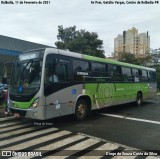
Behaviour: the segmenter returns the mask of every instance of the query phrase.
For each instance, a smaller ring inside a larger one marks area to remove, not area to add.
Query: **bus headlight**
[[[39,98],[36,98],[32,104],[31,106],[32,108],[36,108],[39,102]]]

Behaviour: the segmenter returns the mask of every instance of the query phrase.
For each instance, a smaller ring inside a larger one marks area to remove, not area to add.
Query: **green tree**
[[[93,32],[91,32],[84,30],[76,30],[76,26],[65,28],[61,25],[59,26],[58,27],[58,33],[57,37],[58,41],[54,43],[58,49],[67,49],[74,52],[78,52],[78,53],[90,55],[104,58],[105,57],[103,47],[103,41],[99,39],[98,38],[98,34]]]
[[[151,56],[149,55],[145,56],[147,57],[141,58],[136,58],[134,54],[128,53],[119,53],[119,61],[128,63],[140,65],[144,66],[148,65],[146,64],[149,63],[151,59]]]
[[[160,49],[151,49],[150,54],[153,64],[155,67],[159,64],[160,60]]]
[[[136,59],[134,54],[128,53],[119,53],[119,57],[118,61],[129,63],[134,64],[138,64],[138,60]]]
[[[158,49],[151,49],[150,53],[152,61],[152,65],[155,69],[156,68],[157,82],[158,86],[157,87],[159,91],[160,89],[160,48]]]
[[[137,64],[140,65],[144,66],[148,66],[149,63],[151,63],[151,56],[149,54],[144,57],[142,58],[137,58]]]

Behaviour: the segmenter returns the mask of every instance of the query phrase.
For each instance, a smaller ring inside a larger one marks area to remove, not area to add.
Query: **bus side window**
[[[100,82],[104,82],[108,81],[108,66],[106,64],[93,62],[92,65],[92,81]]]
[[[156,80],[156,72],[152,71],[148,71],[148,78],[149,82],[155,82]]]
[[[49,85],[53,83],[62,82],[67,82],[68,80],[68,72],[67,65],[63,64],[58,64],[52,63],[54,64],[47,64],[45,70],[45,80],[44,80],[46,85]]]
[[[117,81],[115,82],[123,81],[123,78],[121,74],[121,67],[119,66],[109,64],[108,67],[108,76],[110,77],[107,77],[111,80],[109,81]]]
[[[47,85],[52,84],[53,83],[52,74],[52,69],[51,71],[52,65],[50,64],[46,64],[45,69],[44,83]]]
[[[141,83],[142,81],[142,70],[138,70],[139,80]]]
[[[139,70],[137,69],[132,69],[132,73],[133,81],[135,82],[139,82],[140,81],[139,76]]]
[[[90,79],[90,63],[88,61],[78,60],[73,60],[73,66],[74,80],[78,82],[83,81],[89,81]]]
[[[67,65],[63,64],[53,64],[53,76],[54,82],[67,82],[68,80],[68,69]]]
[[[131,69],[126,67],[122,67],[122,75],[125,83],[126,82],[131,82],[132,80]]]
[[[146,70],[142,70],[142,80],[143,82],[147,82],[148,81],[148,77],[147,72]]]

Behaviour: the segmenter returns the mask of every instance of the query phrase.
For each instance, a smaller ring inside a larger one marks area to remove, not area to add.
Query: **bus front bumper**
[[[45,117],[42,111],[40,111],[40,108],[28,109],[23,109],[11,107],[9,107],[10,112],[15,116],[17,117],[21,117],[33,119],[45,120]]]

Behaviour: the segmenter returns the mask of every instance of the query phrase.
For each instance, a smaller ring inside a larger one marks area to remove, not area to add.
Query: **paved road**
[[[158,158],[156,154],[160,148],[160,100],[158,96],[153,100],[149,100],[144,103],[143,106],[138,107],[133,104],[122,105],[93,112],[92,116],[85,121],[80,122],[73,120],[73,116],[69,116],[61,118],[54,119],[42,122],[33,120],[21,119],[14,119],[7,121],[0,121],[0,150],[15,151],[20,153],[33,151],[34,152],[42,153],[42,157],[32,157],[35,158],[75,158],[75,156],[79,156],[79,158],[103,158],[110,159],[108,158],[119,159],[141,159],[145,158],[150,159]],[[131,152],[135,156],[123,156],[131,154]],[[119,153],[120,156],[113,156]],[[142,156],[145,152],[147,156]],[[150,156],[147,155],[150,153]]]
[[[121,105],[109,108],[106,108],[102,110],[96,111],[93,113],[91,118],[81,123],[79,123],[69,120],[65,120],[65,123],[61,120],[54,122],[55,126],[57,127],[66,129],[70,131],[77,132],[78,132],[105,139],[113,142],[118,143],[132,147],[145,150],[160,150],[160,96],[158,96],[154,98],[155,99],[145,101],[143,105],[138,107],[134,104],[131,104]]]
[[[52,123],[47,121],[43,122],[27,120],[21,119],[20,121],[14,119],[7,121],[1,121],[0,126],[1,129],[0,134],[0,150],[5,152],[5,151],[12,152],[16,152],[22,155],[24,151],[26,153],[31,152],[38,152],[39,155],[43,155],[40,157],[20,157],[23,158],[38,158],[36,159],[43,158],[75,158],[77,155],[79,159],[96,158],[105,158],[122,159],[122,156],[113,156],[118,153],[123,155],[125,154],[129,154],[134,152],[134,156],[123,156],[123,158],[130,159],[138,158],[136,154],[142,153],[142,151],[135,150],[132,148],[128,147],[118,144],[109,142],[95,137],[69,131],[62,129],[57,128],[52,125]],[[18,157],[4,157],[7,158],[20,158]],[[143,158],[151,159],[147,156]],[[154,157],[155,159],[158,157]]]
[[[19,153],[32,151],[37,152],[41,152],[43,156],[39,157],[28,157],[29,158],[71,158],[76,155],[80,158],[103,158],[107,152],[108,154],[113,155],[117,151],[125,153],[130,148],[123,146],[103,140],[89,136],[76,133],[62,129],[57,128],[52,125],[52,123],[27,120],[17,120],[13,119],[8,121],[1,121],[0,126],[1,129],[0,134],[0,147],[1,153],[6,151],[11,152],[15,152]],[[17,158],[15,157],[5,157],[8,158]],[[87,157],[79,157],[85,155]],[[133,156],[130,157],[133,158]]]

